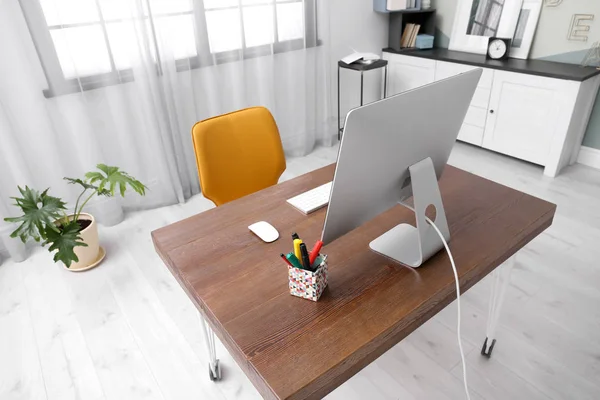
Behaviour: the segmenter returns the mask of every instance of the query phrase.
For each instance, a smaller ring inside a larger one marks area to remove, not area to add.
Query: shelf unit
[[[435,36],[435,25],[436,9],[419,10],[410,10],[404,10],[389,12],[389,20],[388,47],[398,51],[405,50],[400,45],[401,36],[407,24],[412,23],[422,25],[419,34],[426,34]]]

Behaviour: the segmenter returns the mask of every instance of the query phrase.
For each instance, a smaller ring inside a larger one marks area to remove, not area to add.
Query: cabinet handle
[[[494,110],[490,110],[490,114],[494,114]]]

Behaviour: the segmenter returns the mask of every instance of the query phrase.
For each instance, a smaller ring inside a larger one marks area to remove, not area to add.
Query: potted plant
[[[114,196],[117,191],[123,198],[128,187],[141,195],[145,195],[146,186],[125,172],[116,167],[98,164],[98,171],[86,172],[84,180],[64,177],[68,182],[82,187],[82,191],[79,195],[72,213],[66,214],[66,203],[62,199],[48,195],[49,188],[41,193],[25,185],[25,189],[18,187],[22,197],[13,197],[16,206],[22,210],[22,216],[11,218],[5,218],[6,222],[20,223],[19,227],[9,236],[13,238],[19,237],[24,243],[31,238],[45,246],[49,245],[49,252],[55,251],[54,262],[62,261],[66,268],[76,272],[92,268],[101,262],[105,255],[104,249],[99,246],[97,227],[96,222],[93,216],[81,211],[94,195],[107,196]]]

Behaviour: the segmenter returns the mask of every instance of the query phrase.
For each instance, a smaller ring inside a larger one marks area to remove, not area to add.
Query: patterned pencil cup
[[[290,293],[291,295],[307,299],[314,301],[318,300],[326,287],[328,283],[328,271],[327,262],[322,262],[322,257],[320,254],[315,262],[322,265],[314,272],[289,266],[288,265],[289,285]]]

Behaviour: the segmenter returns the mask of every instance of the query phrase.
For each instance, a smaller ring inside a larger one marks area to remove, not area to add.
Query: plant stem
[[[78,220],[79,216],[81,213],[83,209],[87,203],[96,193],[96,191],[93,191],[90,196],[86,199],[80,207],[80,208],[76,215],[75,220],[76,221]]]
[[[81,198],[87,190],[87,188],[84,188],[84,189],[80,194],[77,199],[74,210],[75,214],[76,215],[77,215],[78,205]]]

